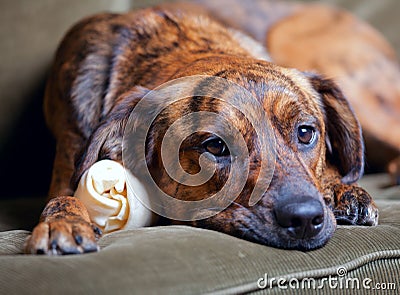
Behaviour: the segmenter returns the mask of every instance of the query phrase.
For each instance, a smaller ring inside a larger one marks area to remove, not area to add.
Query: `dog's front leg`
[[[96,241],[101,232],[95,227],[91,223],[87,209],[78,198],[70,196],[75,191],[70,185],[71,176],[75,168],[75,158],[84,143],[83,139],[76,132],[72,132],[73,128],[65,128],[65,130],[56,134],[57,142],[57,147],[51,185],[49,195],[49,200],[41,215],[39,224],[34,229],[31,236],[27,240],[25,248],[25,253],[36,254],[61,255],[66,254],[76,254],[97,251],[97,245]]]
[[[327,177],[324,182],[326,200],[330,205],[335,216],[338,224],[345,225],[364,225],[369,226],[378,224],[378,209],[369,193],[365,190],[356,184],[344,184],[341,180],[341,176],[335,171],[328,169]]]
[[[62,196],[50,200],[43,211],[41,217],[40,222],[33,231],[26,244],[26,252],[33,254],[61,255],[68,254],[77,254],[97,251],[98,247],[96,241],[101,234],[101,231],[91,223],[88,212],[79,199],[69,196]]]

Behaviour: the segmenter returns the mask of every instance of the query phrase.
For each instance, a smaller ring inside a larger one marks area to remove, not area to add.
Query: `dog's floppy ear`
[[[343,176],[342,181],[347,184],[354,183],[362,176],[364,167],[364,148],[361,127],[349,103],[337,85],[331,79],[325,79],[320,76],[313,74],[308,74],[311,83],[315,90],[321,95],[325,116],[327,147],[327,160],[332,164],[337,167],[339,172]]]
[[[124,94],[116,100],[114,106],[103,121],[98,126],[89,138],[87,143],[83,148],[79,157],[76,162],[74,174],[71,180],[71,187],[76,188],[80,179],[85,171],[91,167],[96,162],[103,159],[109,159],[122,162],[122,143],[124,130],[130,115],[140,99],[148,93],[148,89],[141,87],[135,87],[134,89]]]

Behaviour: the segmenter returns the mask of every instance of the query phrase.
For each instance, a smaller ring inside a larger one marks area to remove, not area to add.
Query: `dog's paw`
[[[34,229],[31,236],[28,239],[25,246],[25,253],[30,254],[64,255],[71,254],[79,254],[99,251],[96,240],[102,235],[100,229],[78,216],[66,216],[62,218],[56,218],[39,223]]]
[[[363,189],[359,187],[355,186],[343,185],[335,188],[335,205],[333,212],[339,225],[357,225],[374,226],[378,224],[378,209],[373,201],[371,196]]]

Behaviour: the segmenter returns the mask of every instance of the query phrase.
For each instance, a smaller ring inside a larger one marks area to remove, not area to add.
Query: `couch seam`
[[[337,276],[337,270],[340,268],[344,268],[348,271],[352,271],[358,268],[366,265],[372,262],[385,259],[391,259],[400,258],[400,249],[396,250],[386,250],[373,252],[351,260],[343,264],[336,265],[331,267],[316,269],[288,274],[282,275],[278,275],[271,278],[271,280],[274,278],[282,278],[288,280],[292,279],[296,279],[300,280],[306,278],[314,278],[319,279],[331,275]],[[257,286],[257,277],[254,282],[246,283],[240,285],[224,288],[206,293],[211,295],[228,294],[244,294],[252,292],[264,290]],[[274,283],[271,289],[275,288],[277,284],[277,280],[273,280]]]

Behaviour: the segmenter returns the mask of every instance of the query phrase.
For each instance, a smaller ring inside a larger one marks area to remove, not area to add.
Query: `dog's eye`
[[[297,136],[300,143],[305,144],[310,144],[314,141],[315,135],[315,130],[312,126],[302,125],[298,127],[298,134]]]
[[[214,155],[215,156],[224,156],[229,154],[229,150],[223,140],[217,137],[216,138],[212,138],[207,140],[203,142],[203,146],[207,152],[208,152]]]

